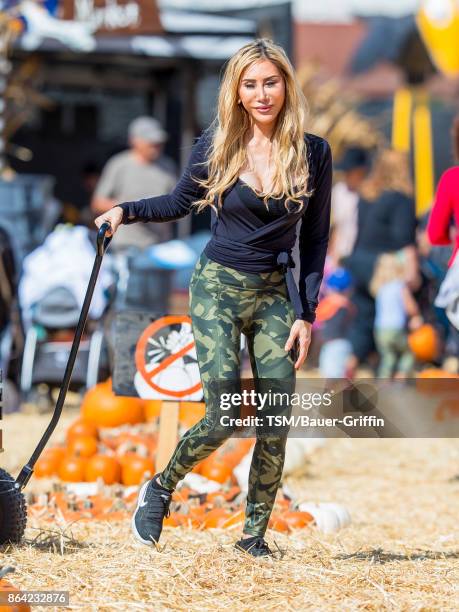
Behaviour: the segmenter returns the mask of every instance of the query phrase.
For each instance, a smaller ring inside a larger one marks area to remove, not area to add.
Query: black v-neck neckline
[[[256,201],[256,206],[265,206],[262,199],[256,195],[253,189],[238,178],[236,182],[233,186],[233,197],[235,197],[235,202],[241,212],[243,211],[244,216],[250,218],[256,228],[252,235],[253,239],[257,237],[259,232],[265,233],[264,232],[269,231],[279,223],[281,219],[288,217],[292,214],[296,215],[296,213],[292,213],[288,214],[286,210],[286,214],[281,216],[276,216],[269,220],[265,221],[260,218],[249,206],[242,201],[242,194],[239,188],[234,189],[238,183],[240,188],[247,186],[248,197],[253,198],[254,204]],[[272,200],[268,199],[268,204]]]
[[[257,190],[242,179],[239,177],[238,176],[237,180],[241,185],[248,188],[257,198],[262,199],[264,198],[264,195],[260,194]]]
[[[274,218],[270,221],[266,223],[262,220],[242,201],[241,196],[238,192],[238,189],[234,189],[233,193],[236,198],[237,205],[247,218],[248,215],[252,219],[257,231],[261,231],[275,223],[279,219]],[[236,183],[239,182],[240,186],[243,187],[246,185],[250,196],[256,199],[257,203],[263,205],[262,198],[259,198],[251,187],[247,184],[245,184],[241,179],[237,179]]]

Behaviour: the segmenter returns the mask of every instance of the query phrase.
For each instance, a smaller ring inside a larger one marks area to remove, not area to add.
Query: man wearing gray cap
[[[132,121],[128,129],[130,149],[114,156],[107,162],[95,191],[91,205],[94,214],[100,215],[120,202],[136,200],[170,192],[175,187],[176,177],[171,169],[166,169],[163,163],[158,163],[167,134],[156,119],[146,116],[141,116]],[[173,222],[157,224],[135,224],[127,226],[113,237],[112,248],[118,251],[133,245],[143,249],[153,244],[171,239]]]

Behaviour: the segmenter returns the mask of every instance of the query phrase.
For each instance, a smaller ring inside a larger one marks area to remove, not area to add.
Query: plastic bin
[[[123,291],[118,293],[116,303],[116,311],[131,310],[163,312],[168,313],[170,305],[170,299],[175,271],[168,269],[160,268],[153,263],[148,256],[144,255],[130,256],[127,262],[128,272],[126,287]]]

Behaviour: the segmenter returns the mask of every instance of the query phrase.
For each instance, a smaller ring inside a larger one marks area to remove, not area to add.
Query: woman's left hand
[[[297,319],[292,326],[289,337],[285,345],[285,351],[290,351],[294,345],[296,339],[298,343],[299,351],[298,359],[294,365],[295,369],[299,369],[306,359],[311,341],[311,336],[312,324],[306,321],[299,319]]]

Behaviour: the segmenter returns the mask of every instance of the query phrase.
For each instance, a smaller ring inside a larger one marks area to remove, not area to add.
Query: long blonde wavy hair
[[[244,139],[251,125],[251,118],[243,106],[237,103],[239,87],[243,73],[252,64],[261,60],[269,60],[277,67],[285,82],[285,99],[284,104],[277,118],[272,137],[272,157],[275,169],[271,191],[262,195],[266,207],[270,198],[279,199],[285,198],[285,206],[289,211],[289,201],[299,205],[298,210],[303,207],[302,197],[311,195],[308,190],[309,168],[307,157],[307,148],[304,136],[304,129],[307,113],[307,102],[297,80],[292,66],[283,49],[268,39],[262,38],[254,41],[241,48],[227,63],[219,91],[217,113],[209,129],[212,134],[207,160],[208,172],[207,179],[195,179],[206,191],[205,197],[193,203],[199,212],[209,205],[214,207],[217,200],[217,213],[222,205],[222,195],[237,179],[241,170],[247,161],[247,152]]]

